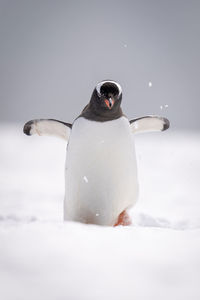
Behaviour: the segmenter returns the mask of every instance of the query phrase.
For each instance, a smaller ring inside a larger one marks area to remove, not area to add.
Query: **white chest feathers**
[[[138,192],[137,171],[134,144],[129,121],[124,116],[116,120],[104,122],[89,121],[84,118],[79,118],[74,122],[69,141],[66,162],[66,192],[65,199],[64,216],[66,220],[70,220],[103,225],[114,225],[120,213],[124,210],[132,206],[136,201]]]

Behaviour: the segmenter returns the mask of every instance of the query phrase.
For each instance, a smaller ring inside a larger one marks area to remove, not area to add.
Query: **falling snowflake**
[[[166,105],[161,105],[160,108],[162,111],[164,108],[168,108],[168,104],[164,104]]]
[[[83,178],[83,180],[87,183],[88,183],[88,179],[85,175]]]
[[[152,87],[152,83],[151,80],[148,84],[149,87]]]
[[[99,143],[102,144],[106,141],[103,140],[100,140]]]

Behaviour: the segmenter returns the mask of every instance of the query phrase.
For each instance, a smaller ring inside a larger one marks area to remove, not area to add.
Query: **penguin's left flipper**
[[[155,131],[162,131],[166,130],[170,127],[170,123],[169,120],[163,117],[151,115],[147,116],[146,116],[138,118],[131,120],[130,121],[131,128],[133,133],[139,133]]]
[[[47,135],[56,136],[68,141],[70,134],[72,126],[72,124],[63,122],[58,120],[50,119],[37,119],[29,121],[24,125],[23,131],[25,134],[30,136],[36,134],[40,135],[38,136]]]

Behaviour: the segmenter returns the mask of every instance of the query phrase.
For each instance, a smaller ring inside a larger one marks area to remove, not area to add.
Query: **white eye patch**
[[[102,85],[106,84],[104,83],[109,83],[113,84],[117,86],[119,92],[119,96],[120,96],[122,92],[122,88],[121,87],[117,82],[110,80],[104,80],[106,81],[102,81],[97,84],[96,89],[99,96],[101,96],[101,91],[100,93]]]

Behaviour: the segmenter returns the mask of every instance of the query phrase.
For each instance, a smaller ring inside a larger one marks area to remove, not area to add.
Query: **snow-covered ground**
[[[64,183],[65,141],[50,137],[28,137],[23,135],[21,126],[6,126],[0,125],[0,300],[101,300],[106,299],[113,300],[168,299],[173,300],[200,299],[200,163],[200,133],[180,132],[171,132],[144,134],[136,137],[136,146],[140,184],[140,197],[137,204],[132,210],[133,226],[110,228],[62,221],[63,211]]]

